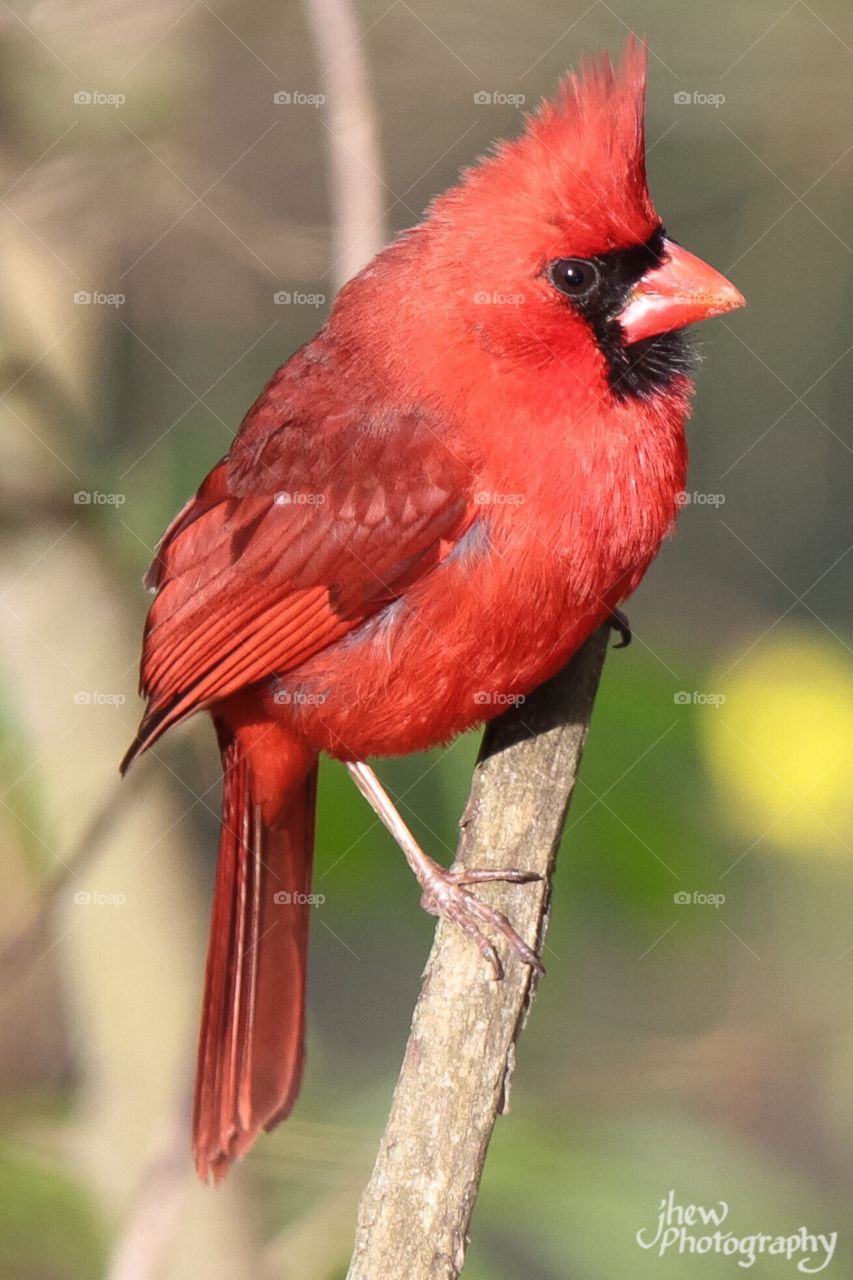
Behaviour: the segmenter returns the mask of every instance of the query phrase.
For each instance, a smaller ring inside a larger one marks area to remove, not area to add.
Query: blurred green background
[[[672,235],[733,277],[750,307],[702,327],[688,502],[677,529],[630,606],[635,645],[609,657],[559,865],[543,984],[519,1049],[511,1114],[499,1121],[472,1227],[469,1280],[609,1280],[736,1275],[734,1258],[658,1256],[637,1246],[671,1188],[681,1204],[726,1202],[734,1235],[840,1232],[829,1275],[853,1276],[850,1199],[853,1164],[853,985],[851,551],[853,11],[844,0],[702,4],[361,0],[357,9],[381,133],[388,231],[405,226],[495,137],[519,131],[518,94],[532,108],[584,51],[620,47],[629,28],[650,37],[649,164],[653,195]],[[310,24],[297,3],[16,0],[0,7],[0,218],[2,225],[0,508],[0,817],[4,937],[27,928],[46,878],[63,867],[90,819],[118,785],[114,771],[137,721],[136,660],[147,599],[139,583],[161,529],[221,453],[266,378],[322,321],[336,286],[329,108],[295,100],[321,91]],[[209,727],[199,719],[144,761],[89,860],[72,866],[48,916],[3,963],[0,999],[0,1276],[21,1280],[337,1279],[346,1271],[357,1200],[378,1144],[433,928],[403,859],[336,764],[322,772],[310,983],[309,1068],[296,1112],[214,1192],[197,1185],[190,1165],[187,1111],[217,828],[218,766]],[[440,753],[381,765],[381,772],[429,849],[449,860],[477,746],[475,735]],[[796,1273],[796,1260],[759,1257],[750,1273],[763,1279]]]

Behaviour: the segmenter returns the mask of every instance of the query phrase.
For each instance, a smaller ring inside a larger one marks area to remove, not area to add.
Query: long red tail
[[[219,732],[224,774],[222,825],[208,953],[194,1100],[193,1147],[197,1171],[205,1182],[211,1172],[218,1182],[232,1163],[249,1149],[262,1128],[269,1130],[289,1113],[297,1095],[303,1070],[305,985],[317,769],[316,763],[288,794],[275,823],[266,822],[258,796],[253,794],[252,768],[239,740],[220,724]]]

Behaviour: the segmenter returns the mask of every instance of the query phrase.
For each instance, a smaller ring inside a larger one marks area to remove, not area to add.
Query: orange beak
[[[745,298],[725,277],[702,260],[671,241],[665,240],[664,245],[665,258],[661,265],[644,276],[635,287],[619,317],[628,344],[659,334],[678,329],[695,322],[727,312],[745,305]]]

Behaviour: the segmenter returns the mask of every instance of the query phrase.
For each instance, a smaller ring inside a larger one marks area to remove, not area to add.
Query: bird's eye
[[[573,298],[581,298],[589,294],[598,283],[599,275],[598,267],[594,262],[583,259],[570,258],[568,259],[559,259],[551,263],[548,269],[548,275],[553,285],[562,293]]]

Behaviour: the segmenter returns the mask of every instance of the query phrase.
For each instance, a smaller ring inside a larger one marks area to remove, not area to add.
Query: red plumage
[[[149,705],[128,760],[171,725],[202,708],[217,722],[225,779],[223,822],[196,1092],[195,1147],[199,1172],[219,1174],[292,1105],[301,1071],[307,909],[273,895],[304,895],[309,885],[316,762],[322,750],[347,761],[422,750],[472,727],[555,672],[639,582],[675,518],[687,467],[683,428],[692,384],[678,361],[659,375],[651,349],[630,346],[632,307],[654,277],[664,290],[668,256],[690,259],[669,244],[620,300],[622,318],[569,302],[554,285],[553,263],[592,262],[601,289],[660,228],[646,185],[643,134],[644,50],[631,42],[617,71],[604,58],[565,83],[557,99],[432,205],[424,222],[398,239],[343,289],[323,330],[279,369],[247,415],[231,449],[163,536],[149,580],[156,591],[145,634],[141,685]],[[649,385],[624,395],[614,370],[613,334],[647,371]],[[721,286],[716,306],[691,299],[690,319],[738,304]],[[634,326],[643,341],[668,330],[645,319]]]

